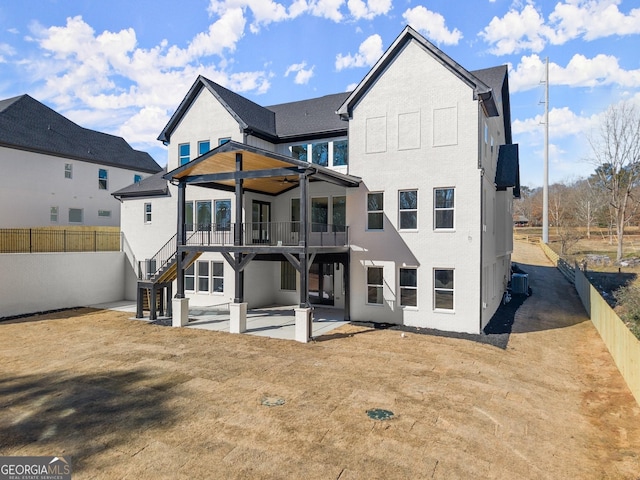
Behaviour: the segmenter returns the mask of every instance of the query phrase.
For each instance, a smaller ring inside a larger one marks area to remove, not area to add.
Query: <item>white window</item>
[[[381,192],[373,192],[367,194],[367,230],[383,230],[383,212],[384,194]]]
[[[188,201],[190,202],[185,202],[185,225],[186,231],[193,231],[194,229],[194,205],[192,201]]]
[[[403,230],[417,230],[418,197],[418,191],[416,190],[399,191],[399,201],[398,205],[399,211],[399,228]]]
[[[329,164],[329,142],[319,142],[311,145],[311,149],[312,155],[311,157],[312,163],[327,167]]]
[[[205,261],[197,261],[197,291],[202,292],[209,293],[209,262]]]
[[[214,205],[214,210],[216,230],[223,231],[231,231],[231,200],[226,199],[224,200],[215,200]]]
[[[98,216],[101,217],[106,217],[110,218],[111,216],[111,211],[109,210],[98,210]]]
[[[98,183],[99,185],[99,189],[104,190],[108,190],[108,171],[105,169],[99,169],[99,173],[98,177],[99,181]]]
[[[224,262],[211,261],[212,278],[213,292],[216,293],[223,293],[224,289]]]
[[[54,206],[50,207],[50,221],[53,223],[57,223],[58,221],[59,210],[57,206]]]
[[[402,306],[417,307],[417,268],[400,268],[399,273],[400,299],[400,305]]]
[[[453,229],[454,225],[454,200],[455,188],[439,188],[434,190],[434,225],[435,229]]]
[[[434,309],[439,310],[453,310],[454,306],[454,269],[434,269]]]
[[[207,141],[202,141],[198,142],[198,152],[199,156],[204,154],[208,152],[210,149],[210,143],[207,139]]]
[[[70,208],[69,211],[69,215],[68,219],[69,223],[83,223],[83,209],[74,208]]]
[[[66,179],[72,179],[73,175],[73,165],[69,163],[66,163],[65,166],[64,174]]]
[[[297,159],[303,161],[307,161],[308,159],[308,146],[307,144],[304,144],[300,145],[294,145],[290,147],[291,149],[291,156],[295,159]]]
[[[185,269],[184,277],[185,287],[184,285],[185,290],[190,291],[195,291],[195,264],[191,264],[188,268]]]
[[[144,206],[144,222],[147,223],[151,223],[152,217],[152,204],[150,203],[145,203]]]
[[[340,141],[333,141],[333,153],[332,157],[333,161],[333,166],[344,166],[348,165],[348,140],[342,140]]]
[[[225,137],[223,138],[219,138],[218,140],[218,144],[219,146],[224,144],[230,141],[231,141],[231,137]]]
[[[383,267],[367,267],[367,304],[383,305]]]
[[[183,165],[189,162],[190,160],[190,144],[186,143],[188,144],[181,144],[178,146],[179,152],[179,165]]]

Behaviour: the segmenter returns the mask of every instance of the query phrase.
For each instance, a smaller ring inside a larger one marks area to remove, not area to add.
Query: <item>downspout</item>
[[[478,102],[478,118],[483,121],[479,122],[478,141],[478,168],[480,172],[480,232],[479,279],[479,333],[482,333],[483,307],[483,257],[484,259],[483,251],[485,223],[484,208],[484,170],[482,166],[482,148],[484,131],[484,120],[483,109],[481,103],[483,102]]]

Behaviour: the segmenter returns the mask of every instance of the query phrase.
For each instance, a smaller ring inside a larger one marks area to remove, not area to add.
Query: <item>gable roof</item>
[[[239,124],[242,129],[254,131],[259,136],[264,136],[271,138],[276,138],[275,114],[267,109],[236,93],[204,77],[200,74],[160,134],[157,139],[166,144],[170,142],[171,135],[191,105],[203,89],[208,90],[221,104]]]
[[[472,71],[471,73],[480,79],[485,83],[490,86],[498,99],[502,104],[502,114],[504,123],[505,135],[505,143],[512,143],[511,119],[510,112],[510,99],[508,77],[508,67],[505,65]]]
[[[350,117],[354,106],[366,93],[407,44],[412,41],[417,42],[420,46],[454,74],[473,89],[475,98],[480,101],[485,112],[489,116],[497,116],[498,114],[491,87],[470,72],[465,69],[442,51],[409,26],[407,26],[363,79],[336,112],[346,118]]]
[[[297,138],[308,138],[332,135],[346,135],[347,125],[334,113],[348,95],[348,92],[336,94],[305,100],[264,107],[200,75],[196,80],[158,137],[161,142],[168,143],[174,130],[202,90],[205,89],[211,93],[238,123],[241,129],[247,133],[275,143],[293,140]]]
[[[0,101],[0,146],[24,150],[132,170],[151,173],[157,172],[162,169],[148,153],[134,150],[123,138],[83,128],[26,94]]]
[[[163,177],[167,171],[165,167],[160,172],[145,178],[138,182],[132,184],[117,191],[111,194],[117,199],[128,198],[159,196],[164,196],[169,195],[168,182]]]

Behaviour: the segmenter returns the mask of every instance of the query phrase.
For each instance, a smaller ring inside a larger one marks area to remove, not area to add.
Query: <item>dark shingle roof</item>
[[[134,183],[111,194],[117,198],[124,198],[143,197],[163,195],[168,195],[168,182],[163,177],[167,172],[166,167],[159,172],[143,179],[139,182]]]
[[[276,136],[276,122],[274,113],[250,100],[225,88],[218,84],[202,76],[201,78],[203,82],[218,98],[236,118],[246,125],[245,127],[270,136]]]
[[[348,126],[335,112],[350,94],[350,91],[307,100],[287,103],[266,107],[275,113],[277,135],[281,139],[302,136],[307,137],[319,134],[346,132]]]
[[[505,135],[506,143],[512,143],[511,121],[510,112],[510,100],[508,80],[508,69],[506,65],[472,71],[471,73],[492,88],[493,94],[500,99],[502,106],[502,113],[504,121]]]
[[[498,191],[503,191],[509,187],[513,187],[513,197],[520,198],[519,158],[519,151],[518,144],[509,144],[507,145],[500,145],[499,150],[496,172],[495,184]]]
[[[294,139],[298,137],[309,137],[335,134],[339,135],[346,134],[347,128],[346,122],[341,121],[336,113],[337,109],[347,97],[349,93],[334,94],[312,99],[264,107],[202,76],[199,76],[167,124],[159,135],[158,140],[169,142],[173,131],[204,87],[226,108],[229,113],[247,133],[263,138],[275,143]]]
[[[0,145],[20,149],[112,166],[133,170],[152,173],[158,172],[161,168],[148,153],[135,150],[122,138],[81,127],[28,95],[22,95],[0,101]]]

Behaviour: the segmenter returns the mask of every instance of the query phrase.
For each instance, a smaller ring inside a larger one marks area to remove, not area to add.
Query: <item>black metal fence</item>
[[[61,252],[82,252],[117,251],[121,250],[121,233],[117,231],[84,230],[51,229],[46,228],[22,228],[0,229],[0,253],[38,253]]]
[[[241,245],[293,246],[299,245],[301,239],[300,232],[301,222],[251,222],[241,224]],[[203,225],[199,226],[187,225],[187,245],[234,245],[237,224],[226,224],[224,225]],[[343,225],[335,225],[319,223],[311,223],[308,234],[308,246],[341,246],[348,245],[348,227]]]

